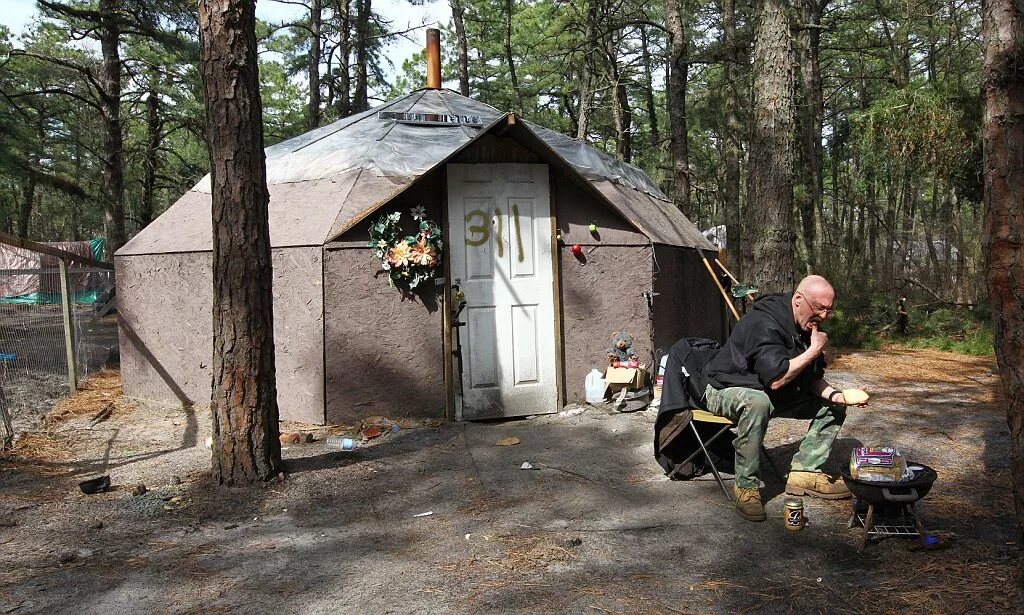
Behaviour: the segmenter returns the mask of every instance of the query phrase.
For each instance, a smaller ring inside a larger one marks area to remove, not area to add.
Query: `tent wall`
[[[212,297],[211,252],[188,253],[115,257],[116,282],[118,294],[120,360],[124,392],[127,397],[180,405],[209,404],[211,391],[212,325],[211,307]]]
[[[424,205],[430,219],[442,225],[443,174],[426,178],[324,248],[326,414],[328,423],[350,423],[374,414],[392,417],[417,416],[444,418],[446,394],[444,381],[443,330],[443,294],[438,286],[430,285],[421,292],[405,296],[397,289],[390,286],[373,251],[367,247],[369,225],[388,212],[399,211],[408,231],[412,233],[410,207]]]
[[[661,354],[667,353],[671,346],[682,337],[702,337],[723,341],[727,336],[728,318],[724,301],[700,258],[697,250],[658,245],[655,249],[657,267],[654,277],[654,291],[659,294],[654,297],[654,310],[655,348]],[[713,252],[706,255],[714,268]]]
[[[273,272],[275,363],[280,418],[321,425],[325,418],[324,387],[324,312],[323,251],[322,246],[272,249]]]
[[[211,392],[212,334],[212,285],[211,252],[120,256],[115,258],[118,292],[121,365],[125,394],[130,397],[178,405],[208,404]],[[324,418],[323,387],[323,297],[321,247],[273,249],[275,343],[279,413],[282,419],[322,423]]]
[[[585,402],[583,381],[591,369],[607,367],[607,350],[614,331],[629,332],[635,339],[634,346],[642,362],[651,363],[651,327],[646,300],[642,293],[651,288],[651,266],[652,248],[646,237],[634,230],[621,218],[563,179],[556,176],[553,191],[557,223],[563,238],[559,248],[559,259],[564,359],[564,389],[567,404]],[[583,247],[582,257],[575,256],[569,248],[575,242]],[[590,233],[588,226],[593,222],[599,228],[596,234]]]

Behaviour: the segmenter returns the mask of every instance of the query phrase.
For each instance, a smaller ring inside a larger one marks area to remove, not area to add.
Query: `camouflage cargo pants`
[[[742,488],[758,488],[759,453],[768,425],[769,419],[774,417],[810,419],[810,425],[797,453],[793,457],[791,467],[792,471],[816,471],[827,461],[832,445],[846,417],[845,406],[831,403],[811,395],[800,401],[778,408],[774,406],[765,392],[741,387],[733,387],[717,390],[709,385],[706,390],[707,410],[712,413],[729,419],[737,424],[737,436],[734,441],[735,455],[736,485]]]

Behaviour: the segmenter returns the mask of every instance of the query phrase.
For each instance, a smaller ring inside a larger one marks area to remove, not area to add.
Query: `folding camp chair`
[[[712,471],[714,477],[729,501],[733,499],[732,494],[729,493],[708,449],[710,445],[720,437],[729,431],[735,424],[728,419],[703,410],[696,409],[691,411],[692,416],[688,424],[692,430],[699,444],[699,448],[683,461],[675,465],[674,469],[669,473],[670,477],[687,464],[693,461],[697,455],[703,453],[706,460]],[[722,426],[709,439],[703,441],[695,423],[717,424]],[[781,480],[782,477],[762,444],[760,448],[774,474]]]

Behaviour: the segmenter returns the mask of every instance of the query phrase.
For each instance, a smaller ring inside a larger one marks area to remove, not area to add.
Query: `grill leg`
[[[863,551],[867,544],[870,532],[873,526],[874,508],[873,504],[869,503],[861,539],[861,543],[858,550]]]

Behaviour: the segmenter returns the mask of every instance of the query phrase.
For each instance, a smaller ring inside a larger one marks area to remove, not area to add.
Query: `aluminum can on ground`
[[[784,524],[786,529],[792,531],[798,531],[802,530],[806,522],[804,515],[804,506],[802,498],[790,496],[784,500],[785,512]]]

